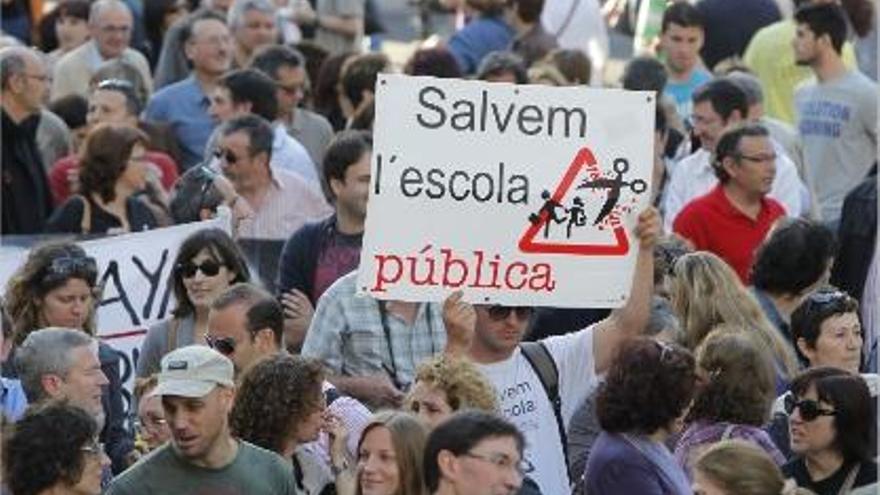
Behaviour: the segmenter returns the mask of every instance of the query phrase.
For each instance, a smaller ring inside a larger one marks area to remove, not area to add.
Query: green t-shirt
[[[178,457],[169,443],[156,450],[114,479],[106,493],[110,495],[170,494],[183,495],[297,495],[291,464],[276,454],[241,440],[235,460],[231,464],[219,469],[209,469],[195,466]]]

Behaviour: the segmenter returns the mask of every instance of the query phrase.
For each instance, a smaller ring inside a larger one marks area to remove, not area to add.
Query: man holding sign
[[[568,430],[574,412],[596,384],[596,378],[607,370],[615,354],[626,339],[641,334],[648,320],[652,293],[653,247],[661,231],[660,217],[652,207],[639,216],[635,234],[640,239],[632,292],[625,305],[612,313],[608,318],[577,332],[543,339],[540,343],[549,355],[558,373],[558,407],[551,402],[536,366],[524,353],[520,344],[528,327],[533,308],[528,306],[475,305],[475,316],[467,310],[467,304],[451,298],[446,308],[447,349],[467,353],[496,388],[503,416],[516,425],[526,438],[525,458],[535,467],[534,471],[526,474],[537,482],[543,494],[563,494],[569,491],[564,432]],[[451,303],[459,306],[457,311],[447,308]]]
[[[661,229],[659,214],[648,206],[652,163],[652,144],[655,95],[645,92],[608,91],[382,75],[378,78],[373,170],[364,241],[357,290],[381,300],[439,301],[452,291],[457,292],[443,304],[448,351],[469,355],[495,385],[503,414],[525,434],[528,446],[524,456],[536,469],[528,474],[547,495],[570,494],[565,455],[565,432],[577,405],[585,398],[626,337],[640,334],[648,319],[652,284],[652,249]],[[543,340],[540,344],[520,344],[536,305],[567,307],[620,307],[609,318],[579,332]]]

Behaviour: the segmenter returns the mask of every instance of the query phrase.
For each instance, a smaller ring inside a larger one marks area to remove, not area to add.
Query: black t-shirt
[[[854,465],[853,463],[846,463],[833,474],[823,480],[813,481],[808,472],[803,458],[798,458],[783,466],[782,470],[786,478],[794,478],[799,487],[809,489],[817,495],[837,495]],[[873,462],[864,462],[859,465],[859,470],[852,488],[868,485],[877,481],[877,464]]]
[[[84,205],[83,196],[77,196],[69,199],[57,209],[47,222],[47,232],[54,233],[104,234],[113,229],[120,229],[122,225],[118,218],[105,210],[92,200],[88,199],[90,205],[91,223],[88,232],[82,232],[82,218],[84,211]],[[132,196],[126,200],[127,212],[127,218],[131,232],[143,231],[156,228],[159,224],[150,210],[143,202]]]

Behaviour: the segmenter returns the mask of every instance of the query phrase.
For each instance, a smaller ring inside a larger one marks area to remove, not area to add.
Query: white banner
[[[118,351],[123,358],[121,369],[122,380],[130,391],[135,368],[136,358],[148,326],[169,316],[174,304],[172,291],[167,284],[179,246],[191,233],[208,228],[220,228],[230,233],[229,215],[211,220],[136,233],[115,236],[78,243],[88,254],[96,259],[99,272],[99,283],[104,284],[103,296],[98,308],[97,319],[97,334]],[[5,284],[26,259],[29,251],[4,249],[0,256],[0,279]]]
[[[638,213],[649,204],[653,158],[654,98],[652,93],[578,87],[563,88],[382,74],[377,81],[375,134],[370,197],[358,283],[359,291],[383,299],[439,301],[458,288],[470,302],[516,305],[545,305],[569,307],[620,307],[630,291],[636,252],[632,231]]]

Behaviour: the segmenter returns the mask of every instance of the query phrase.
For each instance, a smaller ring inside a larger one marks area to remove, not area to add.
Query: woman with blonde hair
[[[498,403],[493,386],[485,377],[470,361],[445,355],[440,355],[421,364],[417,369],[413,384],[404,402],[404,409],[411,412],[420,418],[430,430],[460,409],[475,409],[493,413],[498,411]]]
[[[667,281],[670,299],[684,329],[686,345],[691,349],[696,349],[710,331],[718,325],[727,324],[743,329],[762,348],[769,349],[773,357],[776,374],[776,390],[779,394],[787,389],[786,385],[799,370],[798,362],[793,348],[769,322],[755,299],[742,284],[734,271],[719,256],[703,251],[686,254],[677,260]]]
[[[409,413],[398,411],[384,411],[376,414],[363,430],[358,446],[358,455],[356,473],[356,495],[422,495],[426,493],[423,473],[422,458],[427,438],[427,431],[419,420]]]
[[[772,363],[769,355],[741,330],[728,324],[712,331],[699,346],[696,353],[698,387],[686,419],[688,425],[675,447],[675,456],[680,466],[689,474],[696,458],[706,447],[719,441],[736,438],[742,439],[760,447],[771,456],[777,465],[785,464],[785,458],[762,427],[769,419],[770,407],[775,395]]]
[[[793,480],[785,480],[779,468],[764,451],[750,443],[740,440],[725,440],[714,445],[700,455],[694,465],[694,478],[693,489],[694,495],[808,495],[812,492],[797,487]]]

